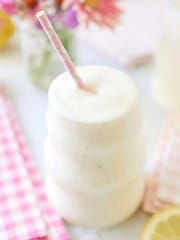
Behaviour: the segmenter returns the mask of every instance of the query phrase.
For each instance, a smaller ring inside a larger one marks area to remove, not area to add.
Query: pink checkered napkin
[[[167,204],[161,201],[160,202],[156,195],[158,188],[159,184],[159,170],[161,165],[161,161],[157,159],[153,167],[147,175],[147,181],[145,194],[143,204],[143,210],[146,212],[150,213],[154,213],[161,209],[162,209],[168,206]]]
[[[164,199],[159,199],[157,195],[158,191],[164,187],[162,186],[166,186],[166,183],[161,184],[163,183],[160,181],[162,175],[161,172],[162,167],[167,156],[167,149],[169,145],[170,141],[170,138],[174,129],[178,122],[178,119],[171,119],[168,123],[162,136],[160,142],[159,146],[158,146],[153,165],[152,166],[147,175],[147,181],[145,195],[143,203],[143,210],[150,213],[154,213],[161,209],[173,204],[170,202],[164,201]]]
[[[0,190],[0,240],[6,240],[11,239],[13,240],[32,239],[37,237],[46,236],[46,227],[44,222],[41,216],[41,212],[38,206],[38,202],[35,194],[34,193],[34,189],[29,177],[28,173],[23,161],[24,161],[20,152],[19,153],[18,145],[11,127],[12,119],[10,111],[9,104],[5,102],[5,98],[1,96],[0,101]]]
[[[50,205],[46,196],[43,184],[32,158],[29,153],[21,132],[13,112],[10,104],[4,95],[2,90],[0,88],[0,172],[0,189],[1,187],[0,195],[0,240],[28,240],[32,239],[37,240],[37,239],[50,240],[65,240],[69,239],[68,235],[64,227],[64,225],[54,210]]]
[[[160,186],[157,192],[157,198],[162,201],[175,205],[180,205],[180,122],[173,130],[170,139],[169,143],[166,150],[166,155],[163,162],[160,174],[159,185]]]
[[[65,228],[63,221],[62,221],[54,210],[49,203],[49,202],[45,193],[45,190],[44,185],[36,168],[34,161],[33,161],[25,143],[25,141],[19,128],[16,121],[15,123],[14,121],[14,131],[18,144],[20,151],[22,155],[30,177],[34,188],[36,193],[36,195],[40,204],[39,206],[41,210],[43,219],[46,223],[47,227],[47,234],[46,238],[43,238],[43,240],[69,240],[69,237]]]

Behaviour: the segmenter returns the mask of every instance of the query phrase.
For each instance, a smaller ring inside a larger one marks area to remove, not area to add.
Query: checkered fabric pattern
[[[177,125],[173,130],[172,135],[170,138],[169,143],[166,150],[166,154],[163,165],[161,171],[159,182],[159,186],[163,186],[162,187],[158,189],[157,194],[158,199],[170,204],[180,205],[180,125]]]
[[[157,150],[153,166],[148,173],[146,189],[143,205],[143,210],[150,213],[154,213],[161,209],[163,209],[171,205],[179,205],[180,203],[180,143],[180,119],[174,118],[169,121],[162,136],[160,143]]]
[[[3,92],[0,88],[0,240],[39,240],[37,239],[46,240],[70,240],[63,223],[49,203],[45,191],[44,186],[38,171],[37,170],[34,162],[30,154],[10,104]]]

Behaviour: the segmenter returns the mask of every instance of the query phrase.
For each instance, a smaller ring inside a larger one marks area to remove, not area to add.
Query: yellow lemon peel
[[[4,47],[7,43],[13,34],[15,30],[14,25],[10,17],[7,13],[2,10],[0,10],[0,48]]]
[[[145,226],[142,235],[141,240],[175,240],[180,239],[180,207],[170,207],[157,213],[150,218],[148,222]]]

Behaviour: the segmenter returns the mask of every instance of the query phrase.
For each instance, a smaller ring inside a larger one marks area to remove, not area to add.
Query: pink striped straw
[[[65,67],[75,81],[77,86],[78,87],[84,90],[86,90],[86,88],[74,65],[69,55],[65,49],[63,45],[51,23],[48,17],[45,12],[46,11],[39,11],[36,15],[36,16],[41,24],[50,41],[52,44],[58,55],[62,61]]]

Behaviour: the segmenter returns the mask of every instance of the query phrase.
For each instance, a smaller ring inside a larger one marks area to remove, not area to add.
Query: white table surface
[[[46,133],[45,120],[45,114],[47,106],[47,94],[34,86],[24,72],[24,71],[21,57],[16,45],[15,47],[13,43],[7,50],[0,50],[0,83],[6,86],[7,91],[17,113],[25,134],[30,145],[31,149],[34,154],[37,164],[43,175],[44,175],[43,161],[43,144]],[[150,92],[151,81],[153,77],[153,64],[151,63],[140,67],[125,70],[135,79],[140,90],[142,101],[142,105],[144,112],[144,128],[145,138],[147,145],[147,159],[151,159],[162,128],[164,124],[165,115],[156,105],[153,101]],[[75,227],[68,226],[72,240],[136,240],[140,239],[140,233],[144,224],[147,220],[148,216],[140,211],[123,224],[114,228],[99,231],[75,228]],[[88,48],[79,45],[78,50],[78,61],[79,65],[90,64],[98,64],[113,65],[113,64]],[[118,68],[120,66],[114,66]]]

